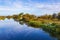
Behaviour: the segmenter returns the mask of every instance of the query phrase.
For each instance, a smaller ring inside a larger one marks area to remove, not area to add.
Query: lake
[[[30,26],[28,28],[28,25],[24,24],[23,25],[18,22],[13,20],[14,19],[6,19],[4,20],[0,20],[0,40],[57,40],[57,39],[51,36],[50,35],[50,34],[42,30],[42,28],[34,28]]]

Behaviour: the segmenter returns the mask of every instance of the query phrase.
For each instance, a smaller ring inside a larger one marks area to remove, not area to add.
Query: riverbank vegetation
[[[5,18],[10,19],[14,19],[18,21],[22,21],[27,22],[31,25],[36,26],[36,27],[41,25],[42,24],[50,24],[54,23],[55,24],[60,25],[60,13],[54,13],[51,15],[49,15],[45,14],[47,15],[38,16],[26,13],[27,14],[21,13],[17,15],[7,16],[0,16],[0,20],[4,20]]]
[[[0,20],[4,20],[5,18],[5,16],[0,16]]]

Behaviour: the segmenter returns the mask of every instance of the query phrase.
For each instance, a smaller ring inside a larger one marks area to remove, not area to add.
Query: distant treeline
[[[47,15],[38,16],[27,13],[26,14],[22,13],[19,13],[18,15],[6,16],[0,16],[0,20],[3,19],[8,18],[8,19],[12,18],[17,19],[23,18],[23,19],[28,21],[29,20],[39,20],[43,19],[50,20],[60,20],[60,12],[58,13],[54,13],[51,15],[49,15],[45,14]]]
[[[60,13],[54,13],[51,15],[46,15],[48,14],[40,16],[33,15],[26,13],[27,14],[21,13],[20,14],[11,16],[5,16],[8,18],[16,17],[20,17],[22,14],[22,17],[27,17],[28,19],[28,17],[32,18],[36,18],[47,19],[56,19],[60,20]]]

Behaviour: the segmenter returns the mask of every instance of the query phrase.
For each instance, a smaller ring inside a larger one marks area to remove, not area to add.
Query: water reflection
[[[60,36],[59,36],[60,34],[57,34],[56,30],[55,31],[47,30],[48,29],[42,28],[43,31],[45,31],[46,33],[49,33],[49,34],[52,38],[56,38],[55,40],[60,40]],[[34,27],[35,28],[35,27],[28,24],[27,22],[24,22],[24,21],[19,21],[19,20],[16,20],[14,19],[15,21],[18,21],[21,24],[23,25],[23,24],[26,24],[29,27],[30,26],[30,27]],[[37,27],[36,27],[37,28]],[[41,28],[40,29],[41,29]]]
[[[26,23],[22,21],[14,20],[16,19],[12,20],[14,19],[8,19],[10,20],[6,19],[3,21],[2,19],[0,22],[0,40],[58,40],[52,37],[47,33],[40,28],[41,29],[37,28],[33,28],[30,26],[29,28],[27,24],[26,26]],[[22,25],[21,26],[21,24],[22,24]]]

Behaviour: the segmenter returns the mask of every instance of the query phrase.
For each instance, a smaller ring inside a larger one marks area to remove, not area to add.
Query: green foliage
[[[19,16],[21,16],[25,13],[21,12],[23,13],[19,13]]]
[[[5,18],[5,16],[0,16],[0,20],[4,20]]]
[[[40,27],[41,23],[36,21],[29,21],[28,24],[35,27]]]

